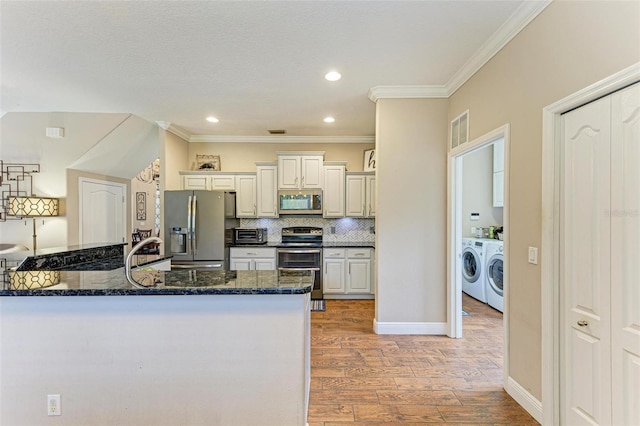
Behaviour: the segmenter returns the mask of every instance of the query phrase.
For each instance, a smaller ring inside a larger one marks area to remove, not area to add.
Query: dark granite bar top
[[[0,296],[109,296],[164,295],[235,295],[302,294],[309,293],[312,289],[314,277],[312,271],[228,271],[220,270],[204,271],[196,270],[162,271],[140,269],[132,272],[133,279],[146,287],[142,289],[135,288],[126,280],[123,267],[115,270],[97,271],[19,271],[9,272],[9,279],[0,290]]]
[[[375,242],[329,242],[325,241],[321,244],[323,248],[375,248]],[[232,246],[234,247],[245,248],[249,247],[253,248],[257,248],[261,247],[266,248],[271,248],[286,247],[280,242],[275,242],[275,241],[260,245],[254,244],[239,244]]]

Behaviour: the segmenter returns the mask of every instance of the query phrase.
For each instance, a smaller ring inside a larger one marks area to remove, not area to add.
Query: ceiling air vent
[[[468,142],[469,130],[469,120],[468,118],[469,110],[466,111],[454,119],[451,123],[451,143],[450,147],[453,149],[462,144]]]
[[[286,130],[282,129],[276,129],[272,130],[268,130],[269,134],[274,135],[282,135],[286,133]]]

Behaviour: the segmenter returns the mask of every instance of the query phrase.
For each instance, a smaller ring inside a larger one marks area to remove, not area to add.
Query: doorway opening
[[[447,313],[447,319],[448,335],[453,338],[463,338],[462,331],[463,311],[462,307],[463,281],[463,237],[468,236],[471,230],[463,223],[463,162],[465,157],[481,150],[490,149],[492,145],[504,140],[504,168],[502,177],[503,199],[502,217],[503,225],[503,276],[504,282],[509,283],[508,259],[509,249],[509,196],[508,192],[509,170],[509,125],[507,124],[450,151],[448,162],[448,209],[447,230],[448,234],[447,265],[447,298],[448,302]],[[508,284],[503,291],[503,325],[504,329],[503,362],[503,383],[506,389],[508,373],[508,318]]]

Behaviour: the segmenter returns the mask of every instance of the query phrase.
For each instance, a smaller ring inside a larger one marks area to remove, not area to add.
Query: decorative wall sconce
[[[37,245],[36,222],[36,218],[40,217],[59,216],[59,199],[55,198],[49,198],[33,196],[10,196],[7,214],[11,216],[23,218],[31,217],[33,221],[33,250],[35,253]]]

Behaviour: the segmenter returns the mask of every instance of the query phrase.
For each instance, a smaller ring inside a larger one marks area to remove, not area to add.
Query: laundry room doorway
[[[491,149],[492,145],[503,144],[504,167],[497,176],[494,172],[493,187],[501,191],[502,197],[499,201],[502,206],[503,244],[503,280],[508,283],[508,246],[509,200],[508,187],[509,165],[509,124],[496,129],[474,140],[453,148],[449,153],[448,164],[448,210],[447,231],[448,235],[447,262],[447,314],[448,336],[455,338],[463,338],[463,284],[465,279],[463,275],[465,256],[465,247],[463,243],[463,238],[468,237],[471,231],[469,219],[471,214],[463,209],[463,182],[464,158],[484,150]],[[509,319],[508,310],[508,286],[504,286],[503,296],[503,382],[505,386],[508,369],[508,349],[509,345],[508,324]],[[483,258],[478,265],[482,270],[479,275],[483,278],[487,277]],[[476,247],[477,254],[482,250]],[[480,293],[475,296],[479,300]]]

